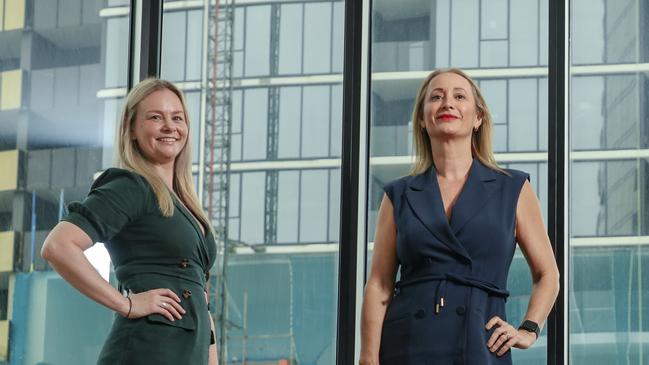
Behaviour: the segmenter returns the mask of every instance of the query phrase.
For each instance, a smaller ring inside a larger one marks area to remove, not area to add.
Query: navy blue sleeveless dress
[[[385,185],[385,192],[393,204],[397,233],[396,243],[400,275],[383,323],[380,353],[380,364],[426,364],[444,365],[467,364],[472,365],[511,364],[511,351],[500,357],[489,351],[486,344],[495,327],[487,331],[484,324],[495,315],[506,320],[505,303],[509,293],[506,289],[507,277],[516,247],[515,228],[516,207],[522,186],[529,175],[518,170],[506,170],[509,176],[484,166],[479,160],[474,159],[466,182],[453,208],[450,222],[446,217],[434,167],[419,175],[403,177]]]

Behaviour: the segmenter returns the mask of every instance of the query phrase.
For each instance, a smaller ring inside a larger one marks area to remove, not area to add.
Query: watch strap
[[[519,327],[519,329],[523,329],[523,330],[534,333],[538,339],[540,333],[540,329],[539,325],[535,322],[530,320],[525,320]]]

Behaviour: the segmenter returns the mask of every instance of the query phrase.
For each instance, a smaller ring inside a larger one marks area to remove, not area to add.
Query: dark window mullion
[[[567,282],[565,277],[568,273],[566,269],[567,228],[567,208],[568,202],[564,199],[567,187],[566,180],[568,173],[566,164],[569,146],[567,145],[568,127],[566,98],[569,94],[568,85],[569,71],[569,56],[566,32],[570,30],[569,21],[568,0],[561,1],[549,1],[548,88],[548,232],[554,251],[562,283],[557,300],[547,322],[548,335],[547,352],[547,364],[552,365],[563,364],[566,350],[567,319],[564,314],[568,299],[566,295],[567,289],[563,284]]]
[[[129,91],[138,82],[150,76],[154,76],[159,77],[160,73],[161,51],[162,23],[162,0],[131,0],[130,4],[129,23],[129,55],[128,78],[127,82]],[[139,64],[136,65],[135,50],[139,44]],[[135,21],[138,16],[140,17],[141,29],[136,29],[135,25]],[[141,4],[141,13],[137,12],[138,4]]]
[[[339,267],[336,360],[336,364],[353,364],[355,353],[355,318],[356,314],[357,268],[358,224],[359,204],[359,164],[361,137],[361,86],[362,62],[363,1],[345,1],[344,28],[343,103],[341,166],[341,175],[339,253]]]

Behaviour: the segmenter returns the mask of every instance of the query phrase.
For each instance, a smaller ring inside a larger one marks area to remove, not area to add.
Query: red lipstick
[[[437,117],[436,119],[444,120],[448,121],[456,119],[458,119],[459,118],[455,116],[450,114],[442,114],[438,116]]]

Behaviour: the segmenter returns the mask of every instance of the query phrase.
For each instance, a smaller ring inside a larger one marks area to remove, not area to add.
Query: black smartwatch
[[[521,329],[530,332],[534,333],[538,339],[540,333],[540,329],[538,324],[534,322],[529,320],[525,320],[519,327],[518,329]]]

